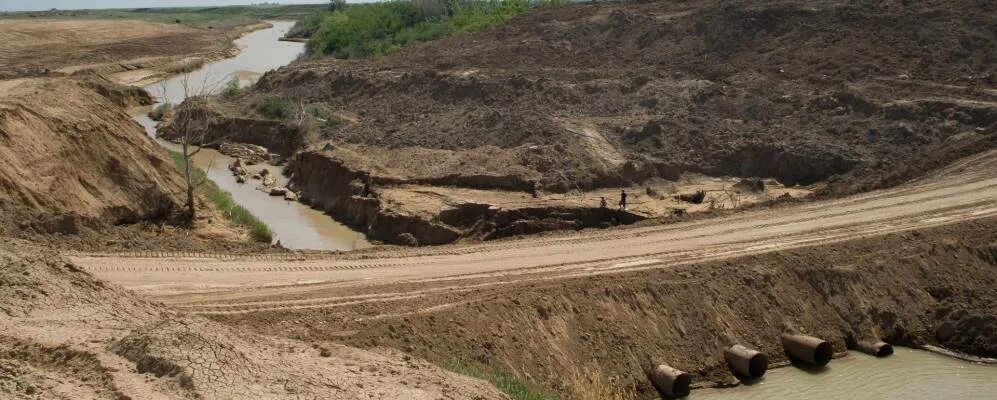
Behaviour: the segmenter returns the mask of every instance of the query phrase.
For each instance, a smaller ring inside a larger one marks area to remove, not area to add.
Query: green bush
[[[219,188],[214,182],[207,180],[203,171],[198,168],[192,168],[192,180],[205,183],[200,188],[206,196],[223,214],[226,219],[237,225],[248,228],[252,239],[258,242],[271,243],[274,237],[268,226],[247,210],[236,203],[230,193]],[[170,151],[175,166],[180,171],[184,171],[184,155],[178,151]]]
[[[231,99],[236,97],[241,91],[240,83],[238,77],[232,77],[230,81],[226,85],[221,94],[222,97],[226,99]]]
[[[448,35],[478,30],[500,24],[534,6],[553,5],[561,4],[563,0],[396,0],[392,1],[352,6],[302,22],[298,30],[312,32],[307,48],[310,56],[334,56],[340,58],[357,58],[388,53],[411,43],[432,40]]]
[[[268,94],[258,101],[255,106],[256,111],[265,117],[279,120],[291,118],[295,113],[296,108],[293,102],[285,98]]]
[[[463,361],[454,361],[445,363],[441,366],[445,369],[460,374],[488,381],[500,391],[508,395],[514,400],[558,400],[558,397],[551,394],[535,385],[525,382],[506,372],[502,371],[485,369]]]
[[[308,16],[296,22],[294,26],[288,31],[285,37],[290,38],[310,38],[319,28],[324,19],[330,15],[330,12],[320,12]]]

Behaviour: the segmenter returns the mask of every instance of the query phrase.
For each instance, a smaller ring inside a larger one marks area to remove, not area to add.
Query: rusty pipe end
[[[780,338],[783,346],[786,353],[791,359],[819,367],[822,367],[829,363],[833,356],[833,346],[828,342],[819,338],[805,335],[793,334],[783,334]]]
[[[661,364],[653,368],[649,374],[650,379],[652,384],[661,395],[667,398],[675,398],[688,396],[690,392],[690,388],[692,381],[692,375],[664,364]]]
[[[739,377],[750,378],[759,378],[763,376],[767,370],[769,361],[767,355],[758,351],[739,345],[734,345],[724,350],[724,357],[730,367]]]

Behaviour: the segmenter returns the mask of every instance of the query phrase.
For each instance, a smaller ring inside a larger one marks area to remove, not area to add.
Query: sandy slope
[[[335,344],[322,343],[306,344],[295,340],[275,339],[241,331],[197,317],[184,315],[147,301],[119,287],[102,282],[52,253],[24,242],[4,239],[0,243],[0,314],[5,315],[0,320],[0,398],[77,399],[169,399],[186,398],[233,399],[319,398],[330,399],[505,399],[486,383],[443,372],[427,363],[392,350],[366,351]]]
[[[141,98],[130,89],[116,85],[101,78],[87,77],[83,78],[30,78],[2,81],[3,90],[0,95],[0,184],[4,189],[0,195],[4,209],[19,208],[46,215],[70,213],[80,218],[112,223],[131,222],[168,217],[179,208],[182,181],[167,154],[125,113],[123,106],[133,104]],[[51,227],[52,232],[71,233],[80,229],[76,227]]]

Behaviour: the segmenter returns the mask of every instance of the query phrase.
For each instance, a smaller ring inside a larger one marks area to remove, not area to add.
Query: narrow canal
[[[330,216],[297,202],[286,201],[279,197],[272,197],[257,188],[255,180],[239,185],[226,167],[232,159],[211,149],[205,149],[195,157],[195,164],[207,172],[207,176],[222,189],[231,193],[234,200],[268,225],[283,246],[293,249],[334,250],[348,250],[370,246],[363,235],[334,220]],[[176,105],[183,101],[186,93],[218,92],[236,76],[244,86],[250,84],[265,72],[289,64],[301,54],[305,45],[301,43],[278,41],[294,23],[285,21],[270,21],[273,27],[250,33],[235,41],[241,50],[237,56],[206,65],[202,68],[185,75],[177,76],[150,85],[144,88],[160,102],[168,101]],[[143,113],[133,116],[152,137],[156,137],[156,122]],[[281,186],[287,183],[281,172],[283,167],[263,164],[254,167],[268,169],[279,177]],[[160,140],[165,147],[176,150],[177,145]]]

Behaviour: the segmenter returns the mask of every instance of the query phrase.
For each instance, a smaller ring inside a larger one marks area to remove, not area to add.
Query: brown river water
[[[848,356],[832,360],[825,368],[814,371],[800,369],[792,366],[770,370],[758,382],[727,389],[706,389],[693,391],[688,400],[751,400],[760,399],[781,400],[802,399],[825,400],[860,400],[901,399],[905,400],[984,399],[997,399],[997,365],[972,363],[947,356],[910,348],[896,347],[893,355],[881,358],[850,351]]]
[[[363,234],[353,230],[319,211],[297,202],[289,202],[280,197],[272,197],[258,189],[256,182],[251,180],[244,184],[238,184],[227,168],[231,158],[210,149],[204,149],[195,158],[195,165],[207,171],[207,176],[222,189],[231,193],[235,202],[248,210],[269,226],[282,246],[292,249],[333,250],[349,250],[371,246]],[[185,76],[178,76],[147,86],[146,90],[161,102],[167,100],[175,104],[182,102],[185,96],[184,83],[185,79],[191,93],[220,91],[234,76],[244,85],[248,85],[263,73],[290,63],[302,53],[304,44],[300,43],[277,41],[294,23],[283,21],[271,21],[274,27],[253,32],[235,41],[242,50],[237,56],[210,64]],[[134,117],[152,137],[156,136],[156,122],[145,115],[147,109]],[[287,179],[282,176],[283,167],[268,165],[259,165],[255,168],[265,167],[278,176],[280,185],[286,185]],[[160,141],[167,148],[178,150],[177,144]]]

